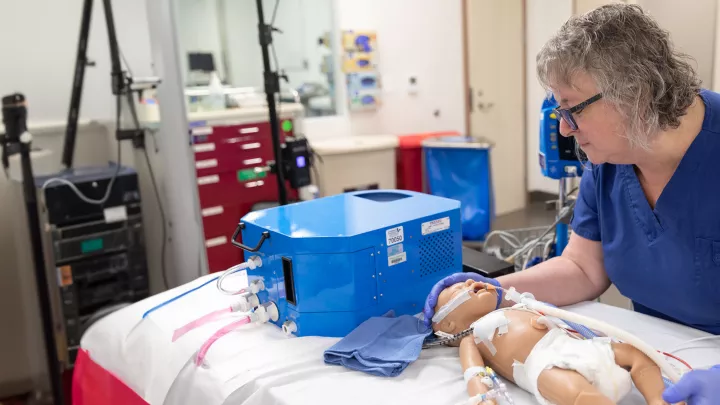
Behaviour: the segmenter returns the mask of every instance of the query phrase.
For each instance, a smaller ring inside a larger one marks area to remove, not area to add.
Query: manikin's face
[[[471,324],[480,318],[495,310],[497,303],[497,295],[499,292],[494,289],[494,286],[472,280],[467,280],[466,282],[458,283],[446,288],[439,294],[437,304],[435,308],[436,313],[453,298],[467,290],[470,289],[470,298],[451,312],[441,321],[432,325],[434,330],[452,334],[456,334],[469,328]]]
[[[560,134],[564,136],[574,136],[578,144],[590,161],[595,164],[607,163],[620,164],[628,164],[632,162],[630,142],[624,137],[625,129],[621,116],[607,101],[602,98],[587,106],[582,112],[572,114],[579,129],[573,131],[565,120],[560,119]],[[556,85],[552,90],[556,101],[560,104],[560,108],[571,108],[594,96],[599,92],[593,80],[585,73],[579,73],[572,79],[572,85]]]

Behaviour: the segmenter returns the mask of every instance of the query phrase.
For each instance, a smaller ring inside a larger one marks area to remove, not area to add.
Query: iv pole
[[[256,0],[258,16],[259,41],[261,46],[264,69],[264,85],[269,112],[269,116],[275,161],[273,166],[273,171],[277,177],[277,185],[278,189],[279,205],[288,205],[288,200],[287,191],[285,185],[285,177],[284,168],[282,160],[282,146],[279,134],[279,123],[275,100],[275,95],[280,91],[279,80],[279,75],[271,69],[269,55],[269,47],[272,42],[272,32],[277,29],[265,23],[262,2],[262,0]]]

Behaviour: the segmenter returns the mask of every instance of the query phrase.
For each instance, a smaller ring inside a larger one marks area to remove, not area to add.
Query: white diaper
[[[589,340],[579,340],[570,336],[564,330],[557,328],[549,331],[535,346],[529,355],[524,364],[517,362],[513,365],[513,376],[517,385],[534,395],[539,402],[544,405],[554,405],[540,395],[537,385],[538,378],[542,371],[554,367],[576,371],[582,375],[595,387],[602,393],[616,403],[629,393],[632,387],[632,381],[630,373],[616,364],[614,355],[609,338],[596,338]]]

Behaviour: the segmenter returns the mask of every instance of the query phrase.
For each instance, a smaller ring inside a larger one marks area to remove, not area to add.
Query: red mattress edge
[[[112,373],[108,371],[93,361],[88,352],[84,349],[80,349],[76,360],[73,374],[72,393],[72,405],[149,405],[146,401]]]

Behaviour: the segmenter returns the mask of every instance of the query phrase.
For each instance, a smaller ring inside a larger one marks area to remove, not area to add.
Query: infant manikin
[[[433,319],[433,331],[441,333],[456,335],[472,327],[473,333],[452,344],[459,346],[460,358],[469,396],[473,398],[484,399],[481,395],[490,392],[493,384],[490,374],[492,370],[532,394],[542,405],[608,405],[617,403],[630,391],[633,383],[650,405],[667,405],[662,399],[664,385],[660,369],[648,356],[629,344],[612,342],[607,338],[579,339],[566,330],[557,326],[539,313],[522,307],[496,309],[498,292],[493,285],[470,280],[447,287],[440,293]],[[484,405],[498,403],[491,399],[484,401]]]

